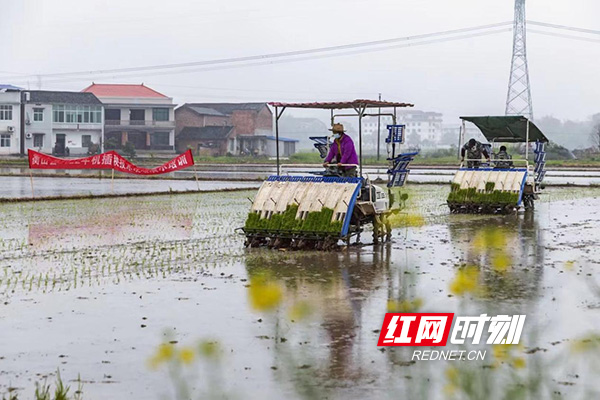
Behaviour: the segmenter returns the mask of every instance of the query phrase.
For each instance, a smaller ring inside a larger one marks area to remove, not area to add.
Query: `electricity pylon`
[[[533,114],[526,48],[526,19],[525,0],[515,0],[515,12],[513,32],[513,51],[509,84],[506,106],[506,115],[522,115],[532,120]]]

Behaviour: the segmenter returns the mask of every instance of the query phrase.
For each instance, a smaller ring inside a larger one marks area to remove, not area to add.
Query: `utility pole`
[[[381,115],[380,117],[381,112],[381,108],[379,106],[378,111],[378,125],[377,144],[377,159],[379,162],[380,158],[380,129]],[[379,93],[379,97],[378,98],[380,102],[381,100],[381,93]]]
[[[25,142],[26,132],[25,134],[26,126],[26,104],[29,100],[29,92],[21,91],[19,92],[20,98],[20,133],[20,156],[23,157],[25,156]]]
[[[531,120],[533,119],[533,112],[527,59],[526,44],[526,15],[525,0],[515,0],[515,12],[513,32],[513,52],[505,115],[513,115],[524,116]]]

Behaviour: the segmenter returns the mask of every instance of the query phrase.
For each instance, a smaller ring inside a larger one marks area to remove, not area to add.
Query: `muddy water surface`
[[[379,246],[369,246],[369,234],[363,234],[364,245],[327,253],[244,250],[243,239],[233,230],[243,224],[253,192],[47,202],[0,205],[0,393],[14,386],[24,399],[32,396],[35,380],[52,379],[57,367],[71,386],[79,374],[84,382],[84,399],[174,398],[408,398],[413,399],[480,398],[599,398],[600,322],[599,255],[600,189],[549,189],[534,213],[511,216],[479,216],[449,215],[443,203],[449,189],[444,185],[409,188],[408,211],[397,221],[392,242]],[[465,346],[487,352],[484,361],[411,361],[413,348],[380,348],[376,346],[384,314],[389,311],[453,312],[459,315],[527,314],[520,346]]]

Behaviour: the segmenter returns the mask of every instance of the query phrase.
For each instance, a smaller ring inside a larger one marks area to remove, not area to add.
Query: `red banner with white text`
[[[47,155],[30,149],[28,150],[29,166],[32,169],[113,169],[121,172],[142,175],[154,175],[172,172],[186,168],[194,165],[191,149],[160,166],[150,169],[136,166],[124,158],[115,151],[111,151],[89,157],[74,159],[63,159]]]

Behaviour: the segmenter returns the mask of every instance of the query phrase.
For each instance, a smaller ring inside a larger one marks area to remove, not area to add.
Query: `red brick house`
[[[186,103],[175,110],[176,127],[175,132],[175,142],[177,151],[182,152],[190,148],[197,154],[217,156],[230,155],[264,155],[273,156],[275,152],[275,141],[273,135],[273,115],[266,103]],[[281,137],[280,149],[281,155],[292,155],[295,151],[295,140],[288,140]]]

